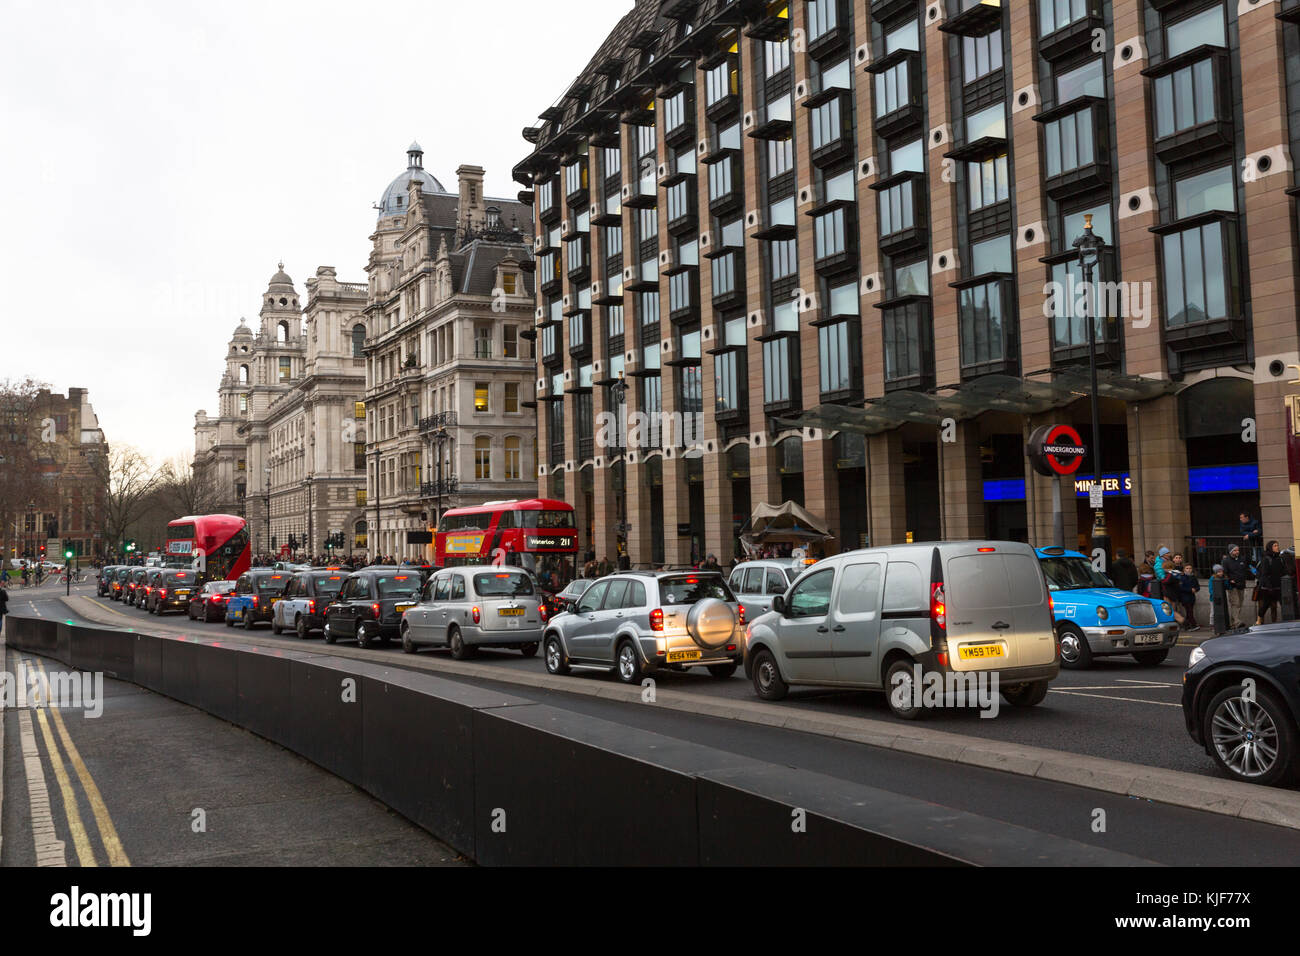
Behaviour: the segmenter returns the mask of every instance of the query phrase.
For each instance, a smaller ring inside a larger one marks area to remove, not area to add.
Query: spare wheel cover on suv
[[[707,598],[693,605],[687,615],[687,630],[693,641],[703,649],[715,649],[729,642],[733,636],[736,619],[735,611],[726,603],[716,598]]]

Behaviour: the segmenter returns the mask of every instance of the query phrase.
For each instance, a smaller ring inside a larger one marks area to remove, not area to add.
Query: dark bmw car
[[[226,600],[235,587],[235,581],[223,580],[205,582],[200,590],[192,592],[188,609],[189,619],[207,622],[224,620],[226,608]]]
[[[1294,783],[1300,763],[1300,727],[1296,724],[1300,709],[1300,622],[1255,626],[1247,631],[1209,640],[1193,650],[1185,676],[1182,703],[1188,733],[1224,771],[1239,780],[1270,785]]]
[[[159,575],[152,589],[149,593],[147,609],[150,613],[160,616],[170,611],[188,611],[191,595],[199,589],[201,582],[196,572],[184,570],[168,570]]]
[[[335,600],[326,608],[323,632],[326,643],[333,643],[340,638],[355,638],[359,647],[369,647],[374,639],[384,643],[398,636],[403,613],[418,602],[423,579],[417,569],[385,569],[372,567],[350,574]]]

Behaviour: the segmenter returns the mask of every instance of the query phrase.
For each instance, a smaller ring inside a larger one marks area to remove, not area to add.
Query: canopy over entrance
[[[751,517],[749,531],[741,540],[750,545],[785,544],[800,545],[832,538],[823,521],[793,501],[786,501],[777,507],[763,502],[757,505]]]

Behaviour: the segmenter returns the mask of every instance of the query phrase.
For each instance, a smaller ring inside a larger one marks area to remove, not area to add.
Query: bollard
[[[1283,576],[1281,580],[1280,612],[1282,621],[1292,621],[1297,619],[1297,604],[1296,579],[1292,576]]]

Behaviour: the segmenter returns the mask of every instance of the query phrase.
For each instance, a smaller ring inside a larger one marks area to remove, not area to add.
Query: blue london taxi
[[[1062,666],[1068,668],[1087,668],[1095,656],[1130,654],[1142,665],[1155,665],[1163,662],[1177,640],[1179,629],[1170,604],[1116,588],[1106,575],[1094,569],[1085,554],[1059,547],[1036,548],[1052,600]]]

